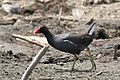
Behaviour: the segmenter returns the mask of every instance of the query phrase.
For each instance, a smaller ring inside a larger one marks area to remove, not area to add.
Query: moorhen
[[[93,70],[94,69],[95,71],[96,67],[95,62],[93,61],[90,50],[88,46],[92,41],[95,35],[95,22],[93,22],[90,26],[90,28],[87,33],[81,35],[79,34],[73,33],[69,33],[57,35],[52,34],[45,25],[43,25],[36,30],[35,33],[35,34],[39,33],[43,33],[47,39],[48,43],[53,47],[56,49],[60,50],[61,51],[70,53],[74,55],[75,56],[74,61],[72,67],[71,71],[72,70],[73,72],[75,64],[78,59],[77,55],[83,50],[86,48],[88,52],[89,57],[92,65],[92,67],[89,71]]]

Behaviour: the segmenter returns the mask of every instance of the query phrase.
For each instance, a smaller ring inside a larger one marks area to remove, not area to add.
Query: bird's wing
[[[86,34],[80,35],[76,34],[78,35],[72,34],[74,35],[70,35],[64,38],[64,40],[68,40],[68,41],[73,43],[79,46],[88,45],[91,43],[92,37]]]
[[[61,34],[56,36],[60,38],[59,39],[63,41],[65,43],[70,45],[71,47],[71,45],[75,46],[79,46],[70,39],[69,38],[71,34],[69,33],[65,33],[67,34]]]
[[[69,40],[62,40],[65,42],[63,43],[69,46],[65,47],[71,51],[75,51],[75,53],[80,53],[80,51],[81,51],[85,48],[81,46],[80,46]]]
[[[77,47],[78,45],[69,40],[64,40],[63,39],[64,43],[69,43],[69,44]]]
[[[66,43],[75,47],[77,46],[78,47],[81,49],[83,48],[83,49],[89,45],[92,41],[92,37],[87,34],[80,34],[82,35],[75,33],[68,33],[66,34],[58,35],[60,39],[61,39],[65,42],[63,43]]]
[[[64,39],[70,36],[70,34],[69,33],[65,33],[65,34],[56,35],[56,37],[58,37],[62,39]]]

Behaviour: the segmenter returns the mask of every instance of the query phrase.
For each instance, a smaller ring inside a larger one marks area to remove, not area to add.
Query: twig
[[[40,77],[39,80],[54,80],[54,77]]]
[[[114,55],[113,59],[117,60],[117,45],[114,46],[114,52],[115,50]]]
[[[34,59],[29,66],[23,75],[21,79],[22,80],[27,80],[32,71],[39,61],[45,54],[46,51],[48,50],[49,46],[46,46],[42,48],[35,57]]]
[[[70,15],[66,16],[62,16],[61,14],[61,20],[65,21],[64,20],[70,21],[74,21],[78,22],[78,20],[73,18],[74,17]],[[52,19],[50,18],[55,19],[57,18],[55,17],[60,15],[47,15],[47,19],[48,18]]]
[[[48,14],[44,17],[45,16],[36,16],[32,17],[32,18],[27,16],[27,17],[24,18],[24,20],[28,21],[32,21],[30,20],[35,21],[39,19],[39,18],[42,20],[53,19],[57,19],[58,21],[58,16],[60,15],[54,15]],[[78,20],[73,18],[74,17],[70,15],[66,16],[61,15],[60,19],[62,20],[60,21],[66,21],[64,20],[69,21],[73,21],[78,22]],[[41,17],[42,18],[40,18],[40,17]]]
[[[94,76],[98,76],[102,74],[104,72],[100,71],[99,72],[94,75]]]
[[[59,21],[61,20],[62,8],[61,6],[58,17]]]
[[[90,25],[95,21],[94,18],[90,18],[85,24],[86,25]]]
[[[71,29],[66,26],[65,28],[69,31],[71,31]]]
[[[60,27],[61,23],[61,17],[62,11],[62,7],[60,7],[58,18],[58,24]]]

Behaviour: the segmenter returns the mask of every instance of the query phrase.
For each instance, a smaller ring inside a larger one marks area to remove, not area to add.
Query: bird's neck
[[[53,40],[54,35],[48,30],[47,32],[43,33],[47,39],[47,40],[49,44],[54,41]]]

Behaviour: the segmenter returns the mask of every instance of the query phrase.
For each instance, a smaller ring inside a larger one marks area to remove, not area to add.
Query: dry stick
[[[115,50],[114,55],[113,59],[117,60],[117,45],[114,46],[114,52]]]
[[[73,18],[74,17],[69,15],[67,16],[62,16],[61,14],[61,20],[65,21],[63,20],[72,21],[78,22],[78,20]],[[55,17],[59,15],[48,15],[45,17],[52,19],[54,18],[55,19],[57,18]]]
[[[61,20],[62,8],[61,6],[59,13],[59,17],[58,15],[59,22]]]
[[[30,43],[37,45],[41,47],[44,47],[38,43],[34,42],[24,38],[21,36],[20,35],[12,34],[13,37],[21,39]]]
[[[95,21],[94,18],[90,18],[85,24],[86,25],[90,25]]]
[[[59,15],[54,15],[48,14],[45,16],[35,16],[31,18],[32,17],[29,17],[21,18],[27,21],[32,21],[30,20],[35,21],[36,19],[36,21],[40,18],[38,17],[42,17],[39,19],[43,20],[52,19],[58,19]],[[70,15],[66,16],[61,15],[60,19],[62,20],[60,21],[65,21],[63,20],[69,21],[73,21],[78,22],[78,20],[73,18],[74,17]],[[43,15],[45,15],[44,12]]]
[[[49,46],[44,46],[38,53],[35,57],[34,59],[29,66],[23,75],[21,79],[22,80],[27,80],[30,74],[39,61],[42,57],[43,56],[44,56],[46,51],[48,50]]]
[[[104,72],[100,71],[99,72],[94,75],[94,76],[98,76],[102,74]]]
[[[58,24],[60,27],[61,22],[61,18],[62,10],[62,6],[59,11],[58,20]]]

